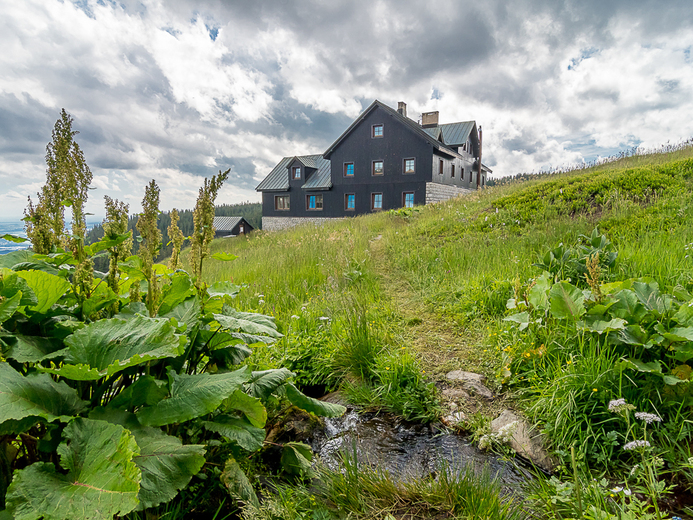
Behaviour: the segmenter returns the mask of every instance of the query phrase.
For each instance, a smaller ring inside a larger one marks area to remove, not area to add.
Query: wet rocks
[[[509,441],[509,445],[520,455],[529,460],[537,466],[546,471],[551,472],[555,468],[556,464],[554,460],[548,453],[544,447],[544,436],[524,419],[510,410],[504,410],[498,417],[491,422],[492,431],[496,433],[503,428],[515,422],[512,437]]]
[[[450,428],[457,429],[463,429],[463,423],[468,419],[465,413],[461,411],[453,411],[442,418],[441,421],[444,425]]]
[[[486,381],[485,376],[476,373],[459,370],[455,370],[446,374],[446,379],[449,381],[461,384],[462,388],[466,391],[483,398],[489,400],[493,399],[493,394],[490,389],[485,386]]]

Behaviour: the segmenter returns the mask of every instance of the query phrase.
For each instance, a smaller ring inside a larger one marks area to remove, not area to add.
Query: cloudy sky
[[[45,148],[62,107],[74,116],[78,141],[95,176],[88,209],[101,217],[104,193],[130,203],[131,213],[139,210],[145,184],[154,177],[162,189],[162,209],[193,207],[201,178],[231,167],[231,175],[217,201],[231,203],[261,199],[253,189],[283,155],[320,153],[376,98],[396,108],[398,100],[407,102],[409,116],[415,119],[424,111],[439,110],[441,123],[475,119],[484,129],[484,162],[500,176],[594,159],[636,145],[649,147],[693,137],[693,1],[535,0],[441,0],[434,2],[398,0],[208,1],[0,0],[0,219],[20,218],[28,195],[35,194],[45,179]]]

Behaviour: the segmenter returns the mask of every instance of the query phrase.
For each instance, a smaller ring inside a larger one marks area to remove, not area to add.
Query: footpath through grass
[[[318,227],[309,225],[285,231],[214,241],[213,251],[228,251],[240,257],[233,263],[207,265],[206,280],[231,280],[249,285],[239,296],[239,307],[276,316],[285,338],[273,346],[256,349],[249,361],[255,369],[284,366],[297,373],[297,381],[317,394],[339,388],[353,401],[419,420],[434,420],[441,412],[433,384],[455,367],[483,373],[543,431],[558,462],[557,475],[535,491],[535,513],[554,518],[667,518],[665,509],[681,509],[693,481],[693,460],[691,450],[691,359],[693,355],[693,258],[688,255],[693,243],[692,160],[688,148],[672,156],[635,157],[588,171],[505,185],[437,205],[354,218]]]

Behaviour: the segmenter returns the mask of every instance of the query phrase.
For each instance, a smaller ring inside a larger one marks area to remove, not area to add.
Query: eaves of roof
[[[402,123],[417,135],[432,145],[432,147],[445,153],[457,157],[462,157],[457,152],[449,148],[442,143],[435,137],[426,131],[416,122],[402,115],[397,111],[375,99],[352,123],[330,146],[322,155],[327,159],[337,146],[374,108],[379,107],[398,121]]]
[[[232,231],[235,226],[244,218],[240,216],[227,217],[221,216],[215,216],[213,220],[213,227],[218,231]]]
[[[256,186],[256,191],[285,191],[289,189],[289,176],[288,167],[297,160],[307,168],[318,170],[311,175],[301,188],[307,189],[328,189],[332,187],[331,178],[331,163],[320,155],[314,155],[284,157],[265,178]]]

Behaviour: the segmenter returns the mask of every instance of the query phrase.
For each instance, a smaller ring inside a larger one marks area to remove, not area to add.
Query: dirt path
[[[390,301],[405,327],[393,323],[391,331],[395,337],[400,337],[403,344],[411,346],[415,351],[427,378],[434,382],[443,393],[443,403],[449,411],[459,409],[467,413],[481,412],[485,415],[492,416],[505,407],[505,399],[498,395],[490,401],[474,394],[470,395],[456,391],[461,388],[445,378],[446,374],[455,369],[484,374],[487,378],[487,385],[494,391],[493,365],[489,361],[492,357],[484,344],[485,326],[481,323],[474,323],[463,327],[452,319],[432,311],[423,298],[402,274],[397,273],[386,252],[386,248],[383,239],[372,240],[369,248],[378,274],[381,278],[381,290],[384,297]]]

